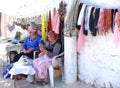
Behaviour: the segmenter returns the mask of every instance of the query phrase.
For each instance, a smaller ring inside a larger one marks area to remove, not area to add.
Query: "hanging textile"
[[[68,4],[69,2],[70,4],[68,5],[70,5],[67,11],[65,19],[65,31],[68,30],[74,30],[76,26],[77,17],[78,11],[78,9],[80,2],[79,0],[69,0]],[[67,5],[67,7],[68,7],[68,6]]]
[[[83,30],[84,35],[88,35],[89,25],[89,23],[90,15],[92,7],[90,7],[86,6],[85,11],[85,16],[83,26],[83,28],[84,32]]]
[[[79,32],[79,34],[77,46],[77,50],[79,53],[81,49],[84,44],[85,40],[85,37],[83,33],[83,26],[81,26],[81,28]]]
[[[60,19],[59,32],[59,41],[61,42],[62,46],[62,51],[64,51],[64,32],[63,34],[64,30],[64,20],[66,13],[66,3],[62,3],[64,2],[62,0],[61,3],[60,2],[59,7]]]
[[[55,7],[53,10],[53,17],[55,17],[56,9]]]
[[[48,18],[48,22],[47,29],[47,33],[51,31],[52,29],[51,16],[51,11],[49,11]],[[48,37],[46,37],[47,39],[46,40],[48,41]]]
[[[78,25],[82,25],[82,22],[85,10],[86,5],[84,3],[82,7],[82,8],[79,14],[78,22],[77,23]]]
[[[112,13],[110,9],[101,9],[100,14],[99,21],[98,22],[98,26],[100,34],[102,32],[104,32],[105,33],[109,31],[110,27],[111,27],[112,15],[111,16]]]
[[[47,32],[51,31],[52,29],[51,16],[51,11],[49,11],[48,21]]]
[[[103,30],[104,24],[104,17],[105,13],[104,15],[104,9],[100,9],[100,15],[98,23],[98,28],[100,29],[98,29],[100,33],[103,32],[104,28]]]
[[[92,7],[90,15],[89,25],[90,29],[92,35],[95,36],[97,35],[98,28],[97,25],[99,16],[99,12],[100,10],[101,9]]]
[[[42,17],[42,31],[41,29],[42,40],[46,41],[45,40],[45,33],[46,35],[45,30],[45,14],[43,12]]]
[[[81,24],[82,22],[81,27],[79,33],[77,44],[77,50],[79,53],[81,49],[85,42],[85,37],[83,33],[84,20],[85,11],[84,10],[83,15],[82,21]]]
[[[114,35],[114,43],[115,41],[116,45],[117,48],[120,41],[120,9],[116,14],[115,18],[115,22]]]
[[[85,30],[89,30],[90,28],[89,27],[89,23],[90,15],[92,7],[88,7],[86,8],[85,17],[85,26],[84,24]]]
[[[53,31],[57,34],[59,34],[59,30],[60,20],[59,10],[58,12],[57,10],[54,18]]]
[[[115,23],[114,20],[115,22],[115,17],[117,10],[118,9],[112,9],[111,15],[112,13],[111,24],[111,29],[113,33],[114,25],[115,27]]]
[[[105,21],[104,19],[105,23],[104,24],[105,32],[108,32],[111,27],[111,20],[112,16],[111,13],[111,9],[105,9],[105,16],[104,14],[105,18],[104,16]]]
[[[95,28],[93,32],[93,36],[96,36],[98,31],[98,26],[97,26],[99,18],[100,8],[96,8],[94,12],[95,13],[94,24],[94,28]]]
[[[80,3],[78,7],[78,9],[77,20],[78,21],[79,14],[82,8],[83,4],[84,3]],[[80,25],[77,24],[77,21],[76,23],[76,29],[79,30],[80,29]]]

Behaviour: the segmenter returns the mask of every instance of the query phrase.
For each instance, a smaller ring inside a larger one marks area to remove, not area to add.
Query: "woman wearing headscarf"
[[[14,57],[13,62],[14,62],[18,61],[21,56],[24,55],[25,55],[31,58],[32,60],[33,58],[33,53],[34,51],[38,51],[39,49],[39,42],[41,39],[41,35],[38,35],[38,26],[35,24],[31,24],[28,28],[28,30],[29,36],[27,36],[23,44],[22,49],[23,52],[22,52],[18,54]]]
[[[45,53],[44,54],[40,56],[36,59],[33,61],[33,66],[36,71],[35,78],[36,80],[41,82],[41,86],[42,84],[43,86],[48,83],[48,76],[47,71],[48,67],[52,64],[52,58],[57,55],[61,53],[61,45],[57,40],[55,33],[52,31],[51,30],[48,34],[48,37],[49,43],[46,48],[43,44],[40,44],[40,48],[41,52]]]

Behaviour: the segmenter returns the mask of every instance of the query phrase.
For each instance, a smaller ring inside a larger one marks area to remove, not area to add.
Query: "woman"
[[[35,78],[36,80],[41,82],[41,86],[42,84],[43,86],[48,83],[48,76],[47,71],[48,67],[52,64],[52,57],[53,57],[59,54],[60,52],[61,54],[61,44],[57,41],[55,33],[52,31],[51,30],[48,34],[48,37],[49,43],[45,49],[44,45],[40,44],[40,49],[42,53],[43,51],[44,55],[40,56],[36,59],[33,61],[33,66],[36,71]]]
[[[29,36],[27,36],[23,44],[22,49],[23,52],[20,53],[15,56],[13,62],[14,62],[18,61],[21,56],[24,55],[25,55],[31,58],[32,60],[33,58],[33,52],[39,50],[39,41],[41,40],[41,36],[39,35],[38,34],[38,26],[34,24],[31,24],[28,28]]]

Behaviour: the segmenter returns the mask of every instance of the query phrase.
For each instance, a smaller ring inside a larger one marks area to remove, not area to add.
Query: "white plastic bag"
[[[32,59],[25,55],[22,55],[18,61],[20,64],[25,65],[31,65],[32,63]]]

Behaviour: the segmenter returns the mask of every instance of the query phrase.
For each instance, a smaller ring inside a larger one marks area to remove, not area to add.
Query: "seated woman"
[[[13,60],[13,63],[18,61],[21,56],[24,55],[25,55],[31,58],[32,60],[33,58],[33,52],[39,50],[39,42],[41,39],[41,35],[38,35],[38,26],[34,24],[31,24],[28,28],[29,36],[27,36],[23,44],[22,49],[23,52],[20,53],[15,56]]]
[[[57,41],[55,33],[52,31],[51,30],[48,34],[48,37],[49,43],[46,48],[44,46],[41,42],[40,47],[41,52],[45,53],[43,55],[38,57],[38,58],[33,61],[33,66],[36,71],[35,77],[36,81],[40,81],[41,85],[43,85],[43,86],[48,83],[48,76],[47,72],[48,74],[47,70],[48,68],[52,63],[52,57],[53,57],[61,53],[61,44]]]

